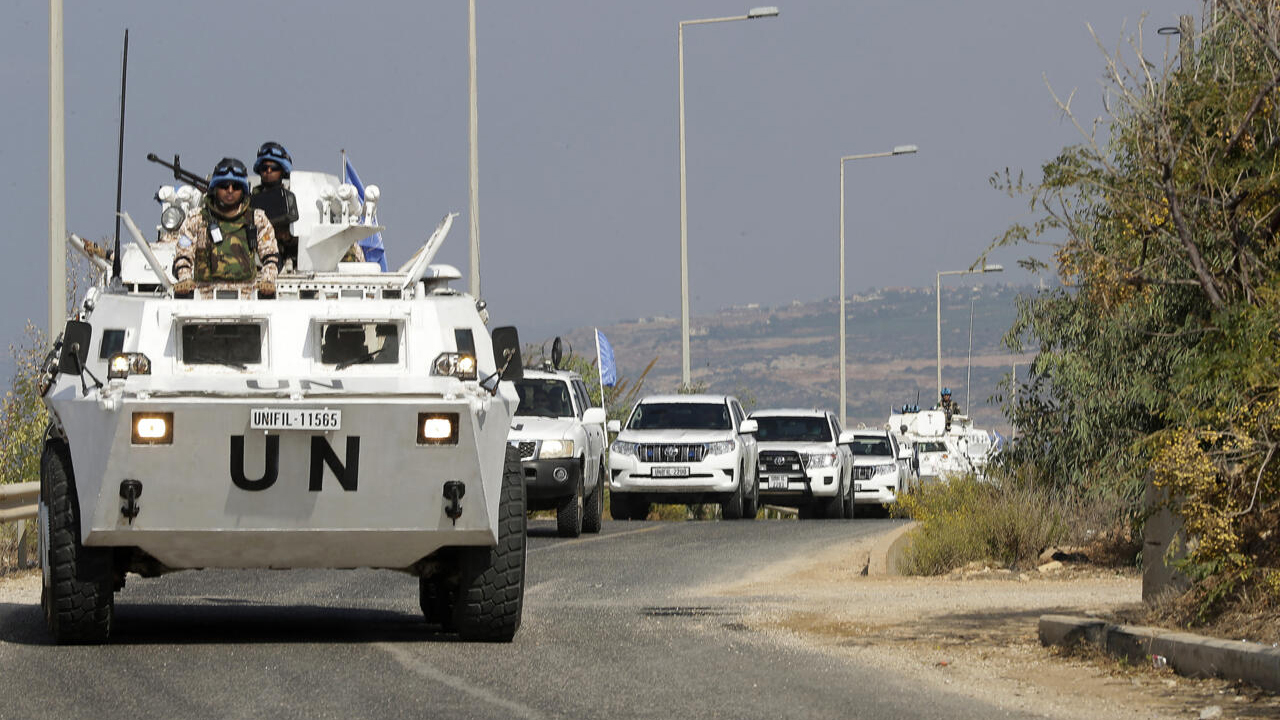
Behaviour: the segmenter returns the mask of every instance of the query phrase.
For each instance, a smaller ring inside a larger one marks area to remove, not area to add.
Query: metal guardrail
[[[38,500],[40,489],[40,482],[28,482],[26,483],[0,484],[0,522],[16,522],[18,539],[17,556],[17,567],[22,568],[28,567],[28,550],[26,536],[26,521],[36,519],[38,514]]]
[[[6,484],[0,485],[0,522],[8,522],[33,519],[37,518],[37,504],[40,488],[40,482],[29,482],[25,483]]]

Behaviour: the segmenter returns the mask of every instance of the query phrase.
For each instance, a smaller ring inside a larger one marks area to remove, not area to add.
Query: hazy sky
[[[919,155],[847,163],[848,291],[876,286],[931,285],[938,270],[964,268],[1027,207],[989,188],[990,173],[1008,167],[1036,176],[1040,164],[1079,138],[1048,95],[1045,78],[1064,96],[1077,88],[1076,109],[1089,119],[1101,112],[1103,59],[1085,23],[1112,49],[1150,11],[1141,38],[1156,57],[1177,45],[1155,32],[1184,12],[1200,18],[1201,0],[778,0],[780,18],[688,27],[685,46],[690,280],[694,315],[732,304],[832,298],[837,290],[839,156],[917,144]],[[468,273],[467,1],[407,2],[169,2],[65,0],[67,230],[95,240],[112,234],[122,33],[131,30],[123,204],[145,229],[159,220],[153,192],[172,178],[144,156],[178,154],[201,175],[226,154],[250,161],[262,140],[280,140],[301,168],[337,172],[344,147],[366,183],[380,184],[388,257],[394,266],[405,260],[446,212],[462,213],[438,259]],[[744,14],[750,4],[738,0],[544,1],[478,0],[481,284],[496,324],[515,323],[531,342],[569,328],[633,317],[680,314],[676,23],[681,20]],[[48,222],[48,5],[40,0],[9,0],[0,30],[0,123],[5,241],[0,337],[15,341],[25,320],[46,321]],[[993,258],[1009,267],[1023,252]]]

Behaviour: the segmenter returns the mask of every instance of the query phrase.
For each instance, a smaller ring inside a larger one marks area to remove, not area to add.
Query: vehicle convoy
[[[632,410],[625,424],[609,420],[608,429],[618,434],[609,451],[610,513],[614,519],[642,520],[647,517],[652,503],[682,504],[719,503],[724,519],[755,519],[758,507],[756,420],[747,419],[739,401],[733,396],[697,394],[693,395],[656,395],[641,399]]]
[[[939,409],[921,410],[913,406],[904,406],[901,411],[892,413],[884,428],[899,441],[902,447],[913,449],[918,477],[923,482],[945,481],[954,476],[971,473],[981,477],[990,458],[995,453],[989,432],[974,427],[971,418],[962,414],[954,414],[948,419],[945,412]]]
[[[601,529],[606,466],[605,410],[591,406],[586,385],[578,373],[555,368],[549,362],[543,370],[525,369],[523,378],[515,382],[519,402],[508,437],[510,444],[518,449],[525,481],[528,510],[556,510],[558,534],[563,537],[578,537],[583,532],[598,533]]]
[[[887,505],[894,502],[899,494],[908,491],[912,486],[911,455],[910,449],[904,453],[892,433],[885,430],[857,429],[850,433],[849,448],[853,454],[854,501],[856,505]]]
[[[147,242],[133,226],[133,244],[117,250],[119,270],[96,258],[103,277],[88,292],[50,354],[40,391],[52,417],[43,446],[39,511],[44,614],[57,642],[106,642],[112,630],[114,597],[130,572],[149,577],[187,568],[386,568],[418,576],[421,608],[426,620],[467,640],[510,641],[521,622],[525,569],[525,496],[518,451],[507,444],[507,431],[518,400],[513,384],[522,374],[515,328],[487,331],[478,299],[448,287],[461,274],[451,266],[430,264],[454,217],[447,215],[414,258],[396,272],[381,272],[375,263],[339,263],[349,246],[376,231],[374,185],[367,188],[364,202],[335,176],[294,170],[291,181],[302,215],[292,228],[298,240],[298,271],[279,274],[273,300],[260,296],[254,285],[197,287],[191,300],[174,297],[172,232],[185,214],[199,210],[200,193],[188,188],[161,188],[163,241]]]
[[[759,494],[762,502],[797,508],[801,519],[816,518],[852,518],[854,506],[852,467],[854,459],[847,444],[854,438],[851,433],[841,431],[839,422],[832,412],[813,409],[769,409],[753,411],[749,417],[757,422]]]

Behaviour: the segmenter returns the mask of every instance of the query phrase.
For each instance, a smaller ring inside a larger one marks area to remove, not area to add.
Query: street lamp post
[[[1003,266],[996,264],[984,266],[977,270],[939,271],[937,275],[935,293],[937,325],[937,397],[941,396],[942,385],[941,374],[941,304],[940,300],[941,288],[941,276],[946,275],[957,275],[978,274],[1003,271]]]
[[[777,7],[758,7],[750,9],[746,15],[682,21],[678,22],[678,79],[679,101],[679,156],[681,255],[682,347],[682,383],[687,388],[691,383],[690,358],[690,331],[687,244],[687,211],[686,178],[684,62],[683,39],[685,26],[772,17],[780,15]]]
[[[838,318],[839,328],[839,382],[840,414],[842,427],[847,425],[846,370],[847,361],[846,352],[845,301],[845,185],[844,162],[853,160],[914,154],[918,151],[917,145],[900,145],[894,147],[892,151],[844,156],[840,157],[840,174],[839,257],[838,261],[839,271],[839,314]]]

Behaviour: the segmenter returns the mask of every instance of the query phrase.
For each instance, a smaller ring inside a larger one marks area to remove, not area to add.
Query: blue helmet
[[[941,392],[941,394],[945,396],[947,395],[951,395],[952,393],[951,389],[948,387],[944,387]]]
[[[261,174],[264,162],[270,161],[279,164],[283,171],[283,177],[288,178],[291,173],[291,157],[285,148],[280,143],[269,141],[262,144],[259,148],[253,169],[256,174]]]
[[[240,185],[244,193],[248,194],[250,189],[245,166],[242,162],[234,158],[223,158],[215,167],[209,181],[210,192],[221,184],[229,182]]]

